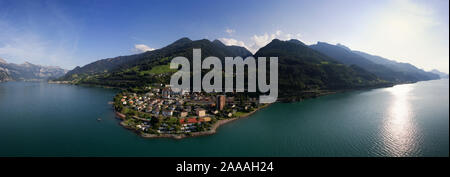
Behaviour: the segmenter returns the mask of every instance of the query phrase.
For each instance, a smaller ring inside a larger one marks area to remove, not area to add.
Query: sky
[[[26,61],[42,65],[60,66],[68,70],[100,59],[133,54],[161,48],[182,37],[188,37],[193,40],[204,39],[218,39],[226,44],[244,46],[253,53],[275,38],[283,40],[298,39],[307,44],[314,44],[318,41],[334,44],[340,43],[352,49],[380,56],[402,62],[407,62],[426,70],[436,69],[449,73],[449,0],[443,0],[313,0],[226,0],[208,1],[204,0],[180,1],[99,0],[0,0],[0,57],[12,63],[22,63]]]

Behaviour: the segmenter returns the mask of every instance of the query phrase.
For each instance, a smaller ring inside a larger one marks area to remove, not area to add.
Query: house
[[[182,100],[178,100],[176,103],[176,105],[183,105],[184,101]]]
[[[152,110],[152,114],[159,115],[160,110],[158,109],[160,108],[155,108],[157,109]]]
[[[170,98],[172,93],[171,89],[167,87],[165,88],[163,88],[162,91],[162,96],[165,98]]]
[[[200,109],[200,108],[196,110],[196,113],[198,117],[204,117],[206,115],[206,111],[204,109]]]
[[[187,111],[183,111],[181,112],[180,113],[180,117],[182,117],[182,118],[187,116],[188,114],[188,112]]]
[[[211,111],[212,113],[216,115],[217,114],[220,112],[217,110],[213,110],[215,111]]]
[[[186,90],[182,89],[181,91],[181,95],[185,95],[189,93],[189,90]]]
[[[163,116],[169,117],[173,115],[173,110],[163,110],[162,115],[163,113]]]
[[[146,110],[144,111],[148,113],[152,112],[153,108],[150,106],[148,106]]]
[[[210,117],[198,118],[198,119],[194,117],[191,118],[181,119],[180,118],[180,123],[184,125],[182,126],[189,126],[191,127],[197,123],[206,122],[212,121]]]
[[[180,95],[184,95],[188,93],[189,93],[189,91],[184,89],[174,88],[173,90],[172,88],[172,93],[175,94]]]
[[[195,117],[192,118],[180,119],[180,123],[183,124],[194,124],[200,122],[196,119],[198,118],[193,118]]]
[[[202,117],[204,118],[199,118],[199,121],[202,122],[207,122],[211,121],[211,117]]]

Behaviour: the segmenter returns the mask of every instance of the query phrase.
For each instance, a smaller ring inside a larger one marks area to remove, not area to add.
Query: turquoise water
[[[0,83],[0,156],[449,156],[449,80],[437,80],[394,86],[396,87],[342,93],[296,103],[277,103],[247,118],[230,123],[220,127],[217,134],[211,136],[197,137],[180,140],[164,139],[144,139],[120,126],[108,102],[118,90],[101,88],[28,82],[16,82]],[[96,118],[103,118],[99,123]]]

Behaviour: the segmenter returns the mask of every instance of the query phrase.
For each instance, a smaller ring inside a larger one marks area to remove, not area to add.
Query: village
[[[123,120],[121,124],[129,129],[133,129],[141,133],[152,134],[185,134],[189,135],[194,132],[201,132],[211,130],[211,126],[215,123],[220,120],[241,117],[257,109],[260,105],[257,99],[241,93],[226,93],[228,94],[218,93],[190,92],[183,90],[176,91],[172,90],[170,86],[162,85],[154,85],[150,87],[146,87],[144,91],[138,91],[141,93],[131,92],[123,92],[115,96],[114,106],[117,112]]]

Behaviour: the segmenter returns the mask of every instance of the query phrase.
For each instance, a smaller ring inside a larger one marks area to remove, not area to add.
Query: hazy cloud
[[[255,35],[251,38],[254,43],[254,47],[252,48],[258,49],[266,45],[272,41],[274,39],[287,40],[292,39],[292,37],[293,35],[288,33],[286,34],[281,31],[282,30],[278,30],[274,33],[270,34],[266,33],[263,35]]]
[[[269,33],[265,33],[262,35],[253,35],[250,39],[250,41],[246,44],[245,42],[232,38],[219,38],[220,41],[227,45],[232,45],[241,46],[247,48],[250,52],[254,53],[262,47],[263,47],[269,43],[274,39],[287,40],[291,39],[294,37],[300,38],[300,34],[293,35],[293,34],[288,33],[284,33],[280,30],[278,30],[273,33],[267,34]]]
[[[228,28],[224,31],[230,35],[231,35],[236,32],[235,31],[234,29],[230,29]]]
[[[245,43],[243,41],[239,41],[235,39],[231,38],[220,38],[218,39],[226,45],[230,45],[241,46],[245,47]]]
[[[135,46],[134,51],[140,53],[150,51],[156,50],[155,49],[148,46],[144,44],[135,44]]]

